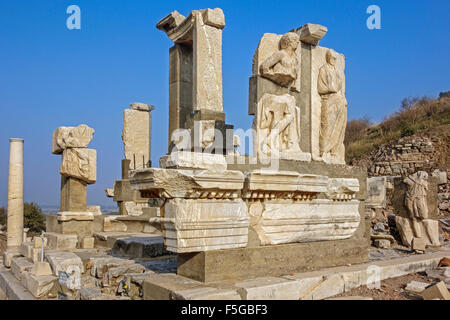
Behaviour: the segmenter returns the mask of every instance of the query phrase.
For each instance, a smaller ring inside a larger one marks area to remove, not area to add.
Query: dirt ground
[[[413,274],[407,275],[395,278],[388,279],[381,282],[381,289],[370,289],[366,286],[362,286],[354,289],[348,292],[335,296],[335,297],[358,296],[367,297],[371,297],[375,300],[423,300],[419,295],[415,295],[405,291],[404,289],[410,281],[416,281],[429,283],[433,283],[433,279],[427,278],[425,273],[415,273]]]

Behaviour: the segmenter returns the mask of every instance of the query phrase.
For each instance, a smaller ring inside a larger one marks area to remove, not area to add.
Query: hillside
[[[417,169],[429,171],[438,168],[446,170],[449,166],[450,124],[450,101],[449,92],[439,94],[440,98],[434,99],[425,97],[421,98],[407,98],[402,101],[400,110],[389,116],[380,123],[373,125],[366,119],[357,119],[348,122],[345,140],[346,150],[346,159],[349,164],[367,167],[370,176],[388,174],[404,174],[417,171]],[[401,162],[403,166],[399,167],[397,162]]]

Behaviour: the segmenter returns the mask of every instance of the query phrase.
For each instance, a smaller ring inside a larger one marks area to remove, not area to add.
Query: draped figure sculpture
[[[336,55],[329,49],[326,54],[326,63],[320,68],[317,85],[318,92],[321,97],[321,119],[319,143],[320,151],[320,156],[323,158],[327,157],[334,158],[342,158],[344,154],[344,138],[347,119],[347,101],[342,91],[344,83],[343,76],[340,71],[336,69]],[[342,161],[345,159],[339,159]]]
[[[409,176],[404,179],[404,182],[407,186],[407,191],[405,197],[405,204],[412,223],[412,229],[415,237],[419,238],[422,236],[420,227],[419,226],[419,222],[424,219],[428,219],[428,206],[427,201],[428,181],[428,175],[425,171],[420,171],[416,173]]]

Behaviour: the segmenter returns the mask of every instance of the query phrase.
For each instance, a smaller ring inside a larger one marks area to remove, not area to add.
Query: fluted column
[[[10,138],[10,155],[9,170],[8,193],[7,232],[7,249],[18,247],[22,244],[23,240],[24,207],[24,193],[23,174],[23,149],[24,139]]]

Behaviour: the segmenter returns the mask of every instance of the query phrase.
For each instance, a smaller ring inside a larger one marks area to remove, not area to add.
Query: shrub
[[[24,202],[24,227],[29,228],[28,235],[31,236],[37,235],[41,233],[41,231],[45,231],[45,219],[43,213],[41,209],[37,204],[32,202],[30,203]]]

